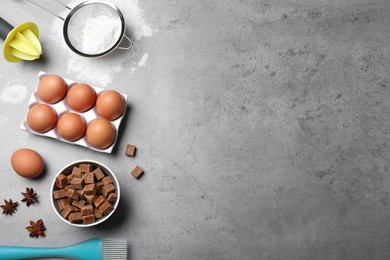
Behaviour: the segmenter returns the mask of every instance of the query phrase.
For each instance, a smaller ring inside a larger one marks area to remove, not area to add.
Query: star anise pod
[[[36,199],[37,194],[35,193],[34,192],[33,188],[30,188],[26,187],[26,192],[22,192],[21,194],[25,197],[20,201],[25,202],[28,207],[36,202],[37,202],[37,197]]]
[[[4,199],[5,204],[4,205],[0,205],[0,206],[3,210],[3,212],[1,213],[8,215],[12,215],[17,210],[18,202],[14,202],[10,199],[8,200],[10,201],[8,201]]]
[[[39,236],[44,237],[45,237],[44,231],[46,230],[42,219],[39,219],[35,224],[35,222],[30,220],[30,226],[29,226],[25,228],[30,232],[29,237],[34,237],[38,238]]]

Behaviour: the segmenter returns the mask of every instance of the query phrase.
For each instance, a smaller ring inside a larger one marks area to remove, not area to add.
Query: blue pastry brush
[[[14,246],[0,246],[0,259],[5,260],[11,260],[24,259],[39,258],[58,257],[81,260],[127,260],[127,241],[119,239],[107,239],[95,238],[72,245],[64,247],[52,248],[38,248]]]

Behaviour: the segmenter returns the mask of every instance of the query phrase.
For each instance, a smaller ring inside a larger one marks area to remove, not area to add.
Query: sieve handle
[[[129,37],[125,34],[124,33],[124,37],[128,42],[128,46],[123,47],[119,46],[116,48],[124,50],[129,50],[133,45],[133,43]]]
[[[40,4],[35,1],[31,0],[26,0],[29,2],[33,4],[43,10],[64,21],[65,19],[58,14],[47,8],[47,7]],[[60,1],[58,0],[51,0],[53,1],[64,7],[69,10],[71,10],[71,8]]]
[[[71,10],[71,8],[62,2],[58,0],[51,0],[62,6],[69,10]]]

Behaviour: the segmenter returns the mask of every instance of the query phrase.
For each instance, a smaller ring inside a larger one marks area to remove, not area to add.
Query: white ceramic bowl
[[[119,183],[116,177],[112,171],[108,167],[101,163],[93,160],[84,159],[86,160],[79,160],[71,163],[62,168],[54,178],[51,187],[50,192],[51,204],[53,209],[59,218],[66,223],[73,226],[80,227],[89,227],[97,225],[103,222],[109,218],[115,211],[119,203],[120,199],[120,188]],[[92,164],[93,167],[100,167],[101,169],[106,175],[111,177],[114,183],[115,189],[116,187],[117,199],[113,205],[114,209],[107,215],[90,224],[86,224],[72,223],[66,219],[62,217],[58,206],[53,196],[53,191],[56,190],[55,183],[56,178],[59,174],[63,173],[67,175],[71,173],[73,167],[83,163]]]

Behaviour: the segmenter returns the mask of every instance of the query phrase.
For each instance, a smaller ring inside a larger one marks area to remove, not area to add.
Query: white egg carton
[[[40,136],[48,137],[56,139],[60,141],[85,147],[95,151],[106,153],[111,153],[116,143],[118,137],[119,129],[122,120],[126,112],[128,95],[126,94],[120,93],[124,99],[126,104],[124,113],[118,119],[110,121],[114,126],[116,130],[116,137],[114,143],[109,147],[103,150],[97,149],[91,146],[87,143],[85,135],[80,139],[73,142],[64,139],[59,135],[56,126],[52,129],[45,133],[40,133],[35,131],[30,128],[27,122],[27,114],[20,127],[21,129]],[[99,117],[95,106],[91,109],[83,113],[80,113],[70,108],[66,102],[66,97],[62,100],[54,104],[50,104],[40,100],[37,94],[37,89],[40,81],[47,73],[40,71],[38,74],[38,80],[37,85],[34,92],[31,96],[28,105],[28,110],[35,105],[40,104],[46,104],[52,107],[56,112],[58,118],[63,114],[67,112],[72,112],[81,115],[84,119],[87,125],[95,119]],[[65,81],[69,90],[70,87],[78,82],[69,79],[63,78]],[[97,95],[106,89],[95,87],[90,85],[95,91]]]

